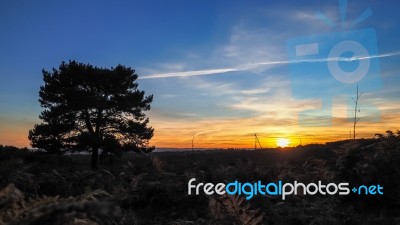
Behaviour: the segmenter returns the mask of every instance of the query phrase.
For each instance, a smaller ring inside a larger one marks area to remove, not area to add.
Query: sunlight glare
[[[278,138],[276,142],[276,144],[280,147],[287,147],[289,144],[290,143],[288,139],[286,138]]]

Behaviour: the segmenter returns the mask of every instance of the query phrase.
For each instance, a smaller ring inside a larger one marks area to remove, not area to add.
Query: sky
[[[276,147],[278,138],[287,138],[290,146],[309,143],[318,143],[349,138],[352,131],[353,103],[351,97],[355,96],[357,83],[361,92],[359,119],[356,132],[358,138],[371,137],[376,133],[399,129],[400,115],[400,79],[398,66],[400,47],[398,40],[400,33],[399,1],[348,0],[260,1],[39,1],[18,1],[0,1],[0,144],[29,147],[28,132],[36,123],[40,123],[38,116],[41,110],[38,100],[38,90],[43,83],[41,70],[58,67],[62,61],[75,60],[101,67],[112,67],[121,64],[134,68],[139,76],[139,89],[154,95],[152,107],[147,114],[155,131],[151,144],[159,148],[187,148],[192,146],[192,139],[196,148],[253,148],[255,132],[264,147]]]

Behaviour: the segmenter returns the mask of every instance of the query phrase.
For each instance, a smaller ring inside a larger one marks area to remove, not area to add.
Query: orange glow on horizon
[[[285,141],[276,142],[278,138],[284,138],[288,140],[290,146],[304,145],[314,143],[323,143],[334,141],[349,139],[352,128],[352,122],[345,119],[334,119],[332,127],[301,127],[296,124],[296,119],[292,119],[288,125],[273,124],[269,118],[241,118],[227,119],[215,118],[193,121],[185,121],[161,118],[154,116],[150,116],[151,126],[155,128],[155,133],[150,142],[150,146],[156,146],[156,148],[191,148],[193,135],[194,148],[239,148],[254,149],[254,133],[256,133],[263,148],[273,148],[279,146],[283,147]],[[12,145],[18,147],[31,147],[28,138],[28,131],[34,126],[34,122],[31,124],[20,125],[4,124],[0,127],[0,144],[5,145]],[[400,113],[382,117],[381,122],[360,122],[357,126],[357,138],[373,138],[375,133],[383,133],[387,130],[391,130],[396,131],[400,122]],[[277,123],[281,123],[278,119]]]

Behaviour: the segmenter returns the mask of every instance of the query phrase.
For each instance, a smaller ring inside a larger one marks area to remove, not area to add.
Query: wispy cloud
[[[399,56],[400,52],[391,50],[378,55],[330,58],[319,58],[303,60],[287,60],[285,40],[290,38],[328,32],[333,32],[332,28],[314,17],[319,5],[316,10],[307,8],[288,11],[274,9],[263,18],[268,17],[265,21],[276,20],[273,25],[264,24],[260,26],[249,21],[239,21],[237,25],[231,28],[229,38],[221,42],[217,42],[205,49],[189,50],[197,53],[195,57],[182,56],[178,62],[171,62],[171,66],[162,64],[154,66],[155,70],[145,72],[139,79],[149,79],[142,82],[157,83],[173,83],[176,87],[185,88],[197,98],[190,102],[190,107],[174,109],[158,108],[160,112],[150,112],[151,118],[150,122],[156,129],[155,137],[151,142],[157,146],[182,147],[189,147],[195,134],[195,147],[250,147],[254,141],[254,132],[259,136],[263,146],[274,146],[276,137],[289,137],[292,142],[297,144],[301,139],[303,144],[313,142],[323,142],[348,138],[352,122],[347,120],[347,103],[346,98],[340,99],[335,98],[332,107],[332,127],[303,127],[298,125],[298,113],[304,110],[318,108],[322,105],[320,100],[316,99],[297,100],[293,96],[290,89],[292,82],[285,66],[293,63],[316,63],[332,61],[347,61],[364,60]],[[363,118],[359,125],[359,137],[371,137],[375,131],[381,131],[383,126],[395,130],[399,120],[398,104],[391,99],[389,100],[377,93],[377,97],[371,103],[376,104],[382,112],[382,123],[372,123]],[[331,8],[329,4],[321,9],[335,23],[340,22],[336,6]],[[353,8],[349,18],[355,18],[363,9]],[[251,79],[243,78],[243,72],[250,72],[254,74]],[[185,100],[188,96],[182,95],[173,100],[179,102]],[[191,78],[189,79],[177,79],[172,82],[166,78]],[[186,114],[195,113],[197,116],[184,116],[181,111]],[[397,75],[397,70],[393,70],[393,76]],[[166,80],[156,80],[162,78]]]
[[[198,136],[204,134],[215,132],[222,131],[222,129],[211,129],[209,130],[203,130],[195,133],[193,136]]]

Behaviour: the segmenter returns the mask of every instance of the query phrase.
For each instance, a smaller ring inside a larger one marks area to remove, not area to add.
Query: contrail
[[[148,75],[148,76],[139,77],[139,79],[148,79],[161,78],[180,77],[200,76],[205,75],[217,74],[229,72],[239,71],[239,69],[237,68],[220,68],[222,69],[218,69],[198,70],[188,71],[182,72],[178,72],[164,73]]]
[[[390,57],[400,55],[400,51],[395,52],[387,53],[378,55],[366,56],[346,57],[324,58],[297,60],[275,61],[270,61],[264,62],[254,63],[243,65],[237,67],[223,68],[209,69],[201,70],[197,70],[178,72],[174,72],[154,74],[149,75],[140,77],[137,79],[152,79],[161,78],[184,77],[201,76],[208,75],[221,74],[229,72],[243,71],[247,71],[259,67],[269,65],[277,65],[299,63],[314,63],[318,62],[339,61],[348,62],[358,60],[362,60],[380,58]]]

